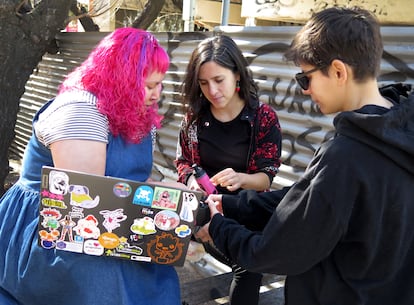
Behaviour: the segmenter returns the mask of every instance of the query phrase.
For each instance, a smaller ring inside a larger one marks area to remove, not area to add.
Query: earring
[[[240,90],[240,82],[238,79],[236,82],[236,86],[235,91],[238,93]]]

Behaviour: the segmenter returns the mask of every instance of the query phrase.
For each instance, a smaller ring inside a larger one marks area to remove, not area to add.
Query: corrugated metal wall
[[[277,111],[283,131],[283,164],[273,184],[273,188],[289,185],[303,173],[314,152],[321,143],[333,135],[332,116],[324,116],[318,111],[307,96],[303,96],[293,78],[294,74],[298,72],[298,68],[283,62],[282,54],[299,28],[295,26],[289,27],[217,27],[214,32],[223,32],[233,37],[248,58],[255,78],[259,85],[261,100],[271,105]],[[55,95],[58,86],[68,72],[81,63],[89,52],[106,33],[63,33],[58,36],[60,53],[56,55],[45,55],[28,82],[20,104],[21,108],[16,126],[16,137],[12,147],[12,152],[21,156],[31,133],[31,120],[35,112],[42,104]],[[162,180],[175,180],[176,174],[173,162],[175,156],[178,127],[183,115],[179,98],[179,89],[190,54],[200,40],[215,34],[212,32],[196,32],[192,33],[154,33],[171,57],[171,65],[164,82],[165,87],[160,105],[160,112],[164,114],[163,128],[159,130],[155,155],[153,177]],[[381,66],[380,85],[392,82],[408,82],[414,84],[414,27],[382,27],[385,50]]]

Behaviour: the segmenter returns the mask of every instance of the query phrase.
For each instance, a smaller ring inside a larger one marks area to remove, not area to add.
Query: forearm
[[[252,174],[240,173],[238,174],[241,175],[241,188],[245,189],[249,189],[257,191],[263,191],[269,189],[271,185],[268,175],[262,172]]]

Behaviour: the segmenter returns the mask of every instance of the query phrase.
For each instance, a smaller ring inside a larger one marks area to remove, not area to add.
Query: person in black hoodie
[[[286,275],[285,300],[286,305],[414,305],[414,183],[414,97],[410,85],[398,84],[378,89],[377,78],[383,49],[379,23],[373,14],[361,8],[345,8],[334,7],[315,13],[295,37],[285,56],[304,70],[295,77],[304,94],[308,94],[324,114],[338,113],[334,119],[336,134],[334,138],[322,144],[315,154],[302,177],[290,188],[279,191],[261,193],[243,191],[236,195],[211,195],[208,199],[212,220],[198,232],[197,238],[214,243],[223,253],[248,270]],[[264,230],[254,231],[246,229],[243,224],[253,222]]]

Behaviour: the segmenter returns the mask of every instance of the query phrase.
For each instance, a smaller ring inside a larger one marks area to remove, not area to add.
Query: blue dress
[[[38,246],[39,196],[41,166],[46,165],[53,166],[50,150],[38,141],[33,134],[24,153],[21,176],[18,182],[9,189],[0,201],[0,305],[71,305],[75,304],[84,305],[177,305],[181,304],[178,277],[174,267],[149,263],[125,261],[108,257],[97,257],[56,250],[47,250]],[[109,137],[109,143],[107,147],[107,158],[106,175],[144,181],[150,176],[152,165],[152,140],[150,134],[139,144],[129,144],[124,142],[121,137]],[[49,101],[34,117],[34,122],[38,119],[38,115],[51,103]]]

